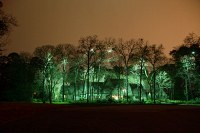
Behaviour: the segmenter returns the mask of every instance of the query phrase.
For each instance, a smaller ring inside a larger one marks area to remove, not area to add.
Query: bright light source
[[[193,56],[195,53],[193,50],[192,52]]]
[[[111,53],[112,51],[112,49],[107,50],[108,53]]]
[[[119,97],[117,95],[113,95],[112,98],[116,100],[119,100]]]
[[[121,90],[125,93],[126,91],[126,89]]]
[[[93,48],[89,51],[94,52],[94,49]]]

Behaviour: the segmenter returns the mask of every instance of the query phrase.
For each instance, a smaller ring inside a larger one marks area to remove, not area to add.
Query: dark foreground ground
[[[0,103],[0,133],[30,133],[28,132],[35,133],[77,133],[152,133],[200,133],[200,107],[196,106],[164,105],[50,105],[36,104],[14,103]]]

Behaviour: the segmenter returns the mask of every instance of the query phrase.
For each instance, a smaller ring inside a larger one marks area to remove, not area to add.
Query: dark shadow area
[[[79,133],[112,133],[119,133],[123,132],[134,133],[146,133],[148,132],[161,133],[159,132],[166,133],[172,132],[177,133],[198,133],[200,130],[200,118],[199,120],[200,112],[200,106],[162,105],[112,105],[108,106],[102,105],[61,105],[39,104],[13,103],[1,103],[0,114],[0,133],[33,133],[56,132]]]

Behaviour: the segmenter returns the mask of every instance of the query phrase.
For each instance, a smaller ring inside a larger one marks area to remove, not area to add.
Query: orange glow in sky
[[[193,32],[200,36],[200,0],[4,0],[4,8],[6,12],[15,16],[18,21],[19,25],[10,35],[10,41],[6,48],[10,52],[14,51],[19,52],[24,51],[33,52],[36,47],[47,44],[55,45],[61,43],[72,43],[77,45],[79,38],[82,37],[95,34],[101,39],[108,37],[120,38],[121,37],[125,39],[136,38],[143,38],[151,43],[159,44],[163,44],[165,48],[165,52],[168,54],[173,47],[182,43],[185,36],[192,32]]]

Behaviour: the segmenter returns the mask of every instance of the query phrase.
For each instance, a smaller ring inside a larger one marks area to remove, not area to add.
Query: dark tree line
[[[44,45],[36,48],[33,55],[26,53],[11,53],[7,56],[0,56],[0,65],[1,69],[0,74],[1,82],[0,99],[6,101],[31,101],[34,99],[40,100],[44,102],[62,101],[63,102],[70,100],[76,101],[85,100],[88,102],[106,99],[125,100],[126,102],[135,101],[152,100],[155,104],[157,100],[167,99],[176,100],[189,100],[199,98],[200,91],[199,90],[199,71],[200,67],[199,58],[200,58],[199,37],[195,34],[189,34],[185,39],[183,44],[170,52],[172,58],[170,62],[164,55],[162,45],[152,45],[142,39],[133,39],[126,41],[122,39],[117,40],[112,38],[101,40],[100,41],[96,35],[92,36],[88,36],[79,40],[79,45],[76,47],[70,44],[48,45]]]
[[[9,90],[13,90],[13,94],[16,93],[16,97],[22,97],[25,95],[31,99],[34,98],[38,98],[45,102],[48,100],[51,104],[53,99],[61,99],[59,95],[62,95],[62,101],[66,100],[65,96],[72,97],[74,101],[78,97],[82,97],[87,99],[87,102],[102,98],[102,94],[110,87],[110,90],[107,90],[109,97],[112,97],[113,86],[105,87],[107,86],[102,87],[102,80],[116,79],[116,75],[118,75],[118,71],[112,71],[119,68],[120,68],[121,79],[125,79],[127,80],[121,84],[126,84],[122,90],[123,87],[118,86],[118,100],[121,92],[124,91],[122,95],[127,101],[131,99],[128,93],[131,93],[131,89],[129,85],[129,77],[134,75],[130,75],[130,68],[136,63],[141,60],[140,56],[141,56],[140,50],[144,43],[142,39],[134,40],[134,39],[127,41],[111,39],[100,40],[95,36],[88,36],[79,40],[79,46],[77,47],[70,44],[61,44],[56,46],[50,45],[46,45],[36,48],[32,56],[24,53],[20,54],[12,53],[7,56],[1,56],[1,75],[3,87],[2,94],[6,97],[5,93]],[[155,52],[150,52],[151,48],[154,50],[162,51],[161,48],[154,45],[148,45],[148,54],[148,59],[143,56],[143,60],[149,61],[151,58],[156,64],[159,60],[156,58],[161,58],[163,54],[162,52],[156,55]],[[24,92],[17,91],[17,93],[14,90],[18,88]],[[143,68],[140,68],[141,74],[143,74]],[[153,65],[155,69],[160,65]],[[60,91],[58,87],[63,87]],[[153,90],[150,95],[154,95]],[[12,100],[21,100],[16,98],[15,98]],[[140,100],[142,99],[142,95],[140,95]],[[65,89],[71,87],[72,88],[67,90]],[[29,93],[25,91],[29,89]],[[6,100],[10,100],[8,96]],[[117,65],[120,61],[120,66]],[[62,83],[62,86],[57,86]],[[142,77],[140,81],[141,84]]]
[[[7,56],[1,56],[0,59],[0,84],[1,88],[0,95],[0,100],[7,101],[32,101],[32,97],[33,91],[32,86],[34,78],[34,72],[32,67],[30,64],[30,62],[26,62],[26,61],[23,57],[23,55],[20,55],[16,53],[12,53]]]

